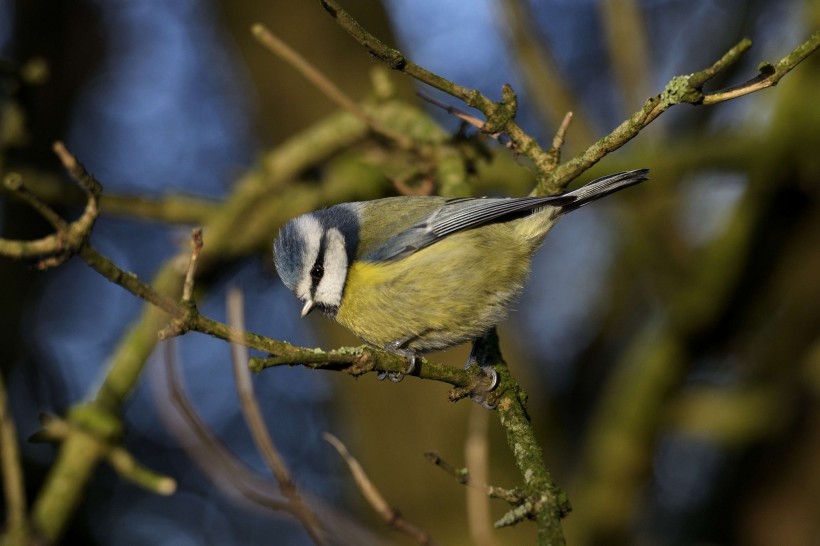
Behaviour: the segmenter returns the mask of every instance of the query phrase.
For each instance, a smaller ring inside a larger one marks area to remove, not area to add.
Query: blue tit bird
[[[409,358],[410,365],[404,373],[412,373],[417,354],[441,350],[481,337],[505,318],[511,305],[521,293],[529,273],[532,257],[542,244],[547,233],[561,216],[607,195],[647,179],[647,168],[602,177],[574,191],[546,197],[448,199],[436,196],[406,196],[340,204],[302,215],[283,225],[274,244],[275,266],[283,282],[303,302],[302,317],[317,308],[370,344]]]

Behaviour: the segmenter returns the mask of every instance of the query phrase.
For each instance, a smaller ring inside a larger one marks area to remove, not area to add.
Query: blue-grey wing
[[[368,261],[385,261],[399,259],[418,251],[451,234],[461,231],[478,227],[499,220],[508,220],[521,215],[529,213],[546,206],[560,207],[574,201],[576,197],[564,194],[556,196],[511,198],[463,198],[446,201],[443,205],[410,227],[392,237],[361,259]]]

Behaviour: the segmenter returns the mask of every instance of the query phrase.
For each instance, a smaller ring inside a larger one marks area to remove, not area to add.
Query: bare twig
[[[334,0],[321,0],[323,6],[339,25],[372,54],[389,66],[461,100],[467,105],[478,109],[487,117],[483,130],[489,133],[505,132],[514,146],[515,151],[530,158],[537,172],[538,182],[533,195],[549,195],[561,192],[570,181],[608,154],[617,149],[633,138],[646,126],[673,105],[684,103],[697,104],[711,104],[753,92],[771,86],[820,46],[820,31],[815,32],[811,37],[776,64],[763,66],[763,74],[737,88],[704,95],[701,89],[704,83],[735,62],[752,43],[744,39],[709,68],[690,75],[674,77],[667,85],[662,93],[646,101],[642,108],[614,130],[568,162],[556,168],[552,154],[542,149],[534,139],[523,131],[515,121],[517,98],[511,87],[506,84],[502,89],[502,101],[494,102],[476,90],[463,87],[417,65],[409,60],[399,51],[388,46],[366,30]]]
[[[552,146],[548,152],[553,163],[553,166],[557,166],[560,161],[562,148],[564,143],[565,137],[570,125],[572,123],[574,115],[572,111],[566,113],[552,141]]]
[[[529,3],[521,0],[502,0],[497,2],[499,8],[504,14],[503,20],[505,24],[504,33],[514,55],[515,61],[520,68],[526,90],[533,103],[545,127],[553,127],[559,124],[561,113],[568,111],[580,112],[576,124],[577,140],[584,145],[595,140],[595,133],[591,124],[564,78],[552,53],[544,41],[538,38]]]
[[[465,123],[471,126],[475,127],[500,143],[510,150],[515,151],[513,143],[508,139],[502,139],[502,133],[498,131],[494,132],[486,132],[485,127],[486,123],[477,117],[457,108],[440,101],[422,92],[416,94],[422,99],[444,110],[449,114],[461,119]]]
[[[614,75],[626,107],[630,109],[642,102],[651,92],[648,80],[650,66],[646,30],[640,7],[635,0],[605,0],[598,3],[607,41],[609,57],[612,63]]]
[[[179,369],[179,364],[173,349],[173,340],[165,344],[165,361],[149,367],[149,381],[155,397],[160,418],[181,447],[207,478],[225,495],[251,508],[293,513],[293,505],[282,495],[279,485],[268,477],[255,472],[242,463],[221,441],[201,418],[187,397]],[[366,529],[318,499],[305,495],[304,500],[313,512],[321,515],[321,519],[328,529],[333,529],[333,537],[343,544],[381,544],[380,540]]]
[[[357,486],[373,509],[383,518],[386,524],[406,534],[420,544],[434,546],[438,544],[429,534],[407,521],[396,509],[389,505],[380,492],[368,477],[360,464],[348,451],[344,444],[332,434],[325,432],[322,437],[333,446],[343,458],[352,473]]]
[[[269,50],[291,65],[331,100],[355,116],[377,133],[390,139],[398,144],[400,148],[408,150],[417,149],[417,145],[408,137],[385,126],[362,109],[356,102],[351,99],[319,70],[274,34],[262,24],[256,22],[251,29],[254,37]]]
[[[197,261],[201,250],[203,246],[202,228],[193,228],[191,238],[192,250],[187,269],[183,287],[182,302],[187,303],[192,301],[193,288]]]
[[[525,497],[521,492],[514,490],[485,484],[477,483],[473,480],[467,468],[458,468],[449,463],[438,454],[434,452],[426,452],[424,455],[427,460],[441,469],[454,477],[458,483],[481,491],[490,498],[503,500],[514,506],[518,506],[524,502]]]
[[[488,448],[487,439],[489,416],[489,412],[475,403],[471,407],[464,450],[466,468],[471,469],[471,476],[481,483],[488,483]],[[491,522],[491,515],[488,495],[476,488],[467,487],[466,492],[467,514],[470,534],[474,543],[480,546],[491,546],[495,544]]]
[[[523,131],[515,121],[517,109],[517,98],[511,86],[505,84],[502,88],[502,101],[494,102],[475,89],[470,89],[448,80],[410,61],[399,51],[386,45],[365,29],[345,10],[335,0],[321,0],[323,6],[341,27],[372,54],[390,67],[459,99],[469,106],[477,109],[485,115],[486,119],[482,129],[489,134],[504,132],[509,138],[516,152],[529,157],[533,162],[539,173],[546,173],[551,166],[549,154],[540,147],[535,139]]]
[[[560,160],[560,151],[563,146],[567,130],[574,119],[574,115],[572,111],[568,111],[565,115],[554,137],[553,138],[551,151],[555,152],[557,154],[556,163]]]
[[[704,84],[739,60],[743,53],[751,47],[751,40],[743,39],[709,67],[694,74],[674,77],[666,86],[663,92],[647,100],[643,107],[622,123],[617,128],[584,151],[558,167],[546,178],[541,179],[533,193],[543,195],[558,193],[575,177],[636,136],[639,132],[672,106],[683,103],[696,104],[712,104],[747,94],[774,85],[781,78],[820,46],[820,31],[816,31],[807,41],[800,45],[774,65],[764,65],[764,74],[735,89],[704,95],[702,89]]]
[[[234,377],[244,417],[255,443],[279,485],[281,493],[288,499],[294,514],[313,541],[319,546],[327,543],[321,523],[316,516],[303,501],[286,465],[267,430],[265,422],[255,396],[248,366],[248,352],[246,347],[241,344],[241,339],[231,339],[231,347]],[[242,295],[238,288],[232,287],[227,294],[227,307],[229,323],[238,331],[244,331],[244,315]]]
[[[83,248],[99,213],[98,202],[101,186],[67,150],[61,142],[55,142],[54,150],[71,176],[80,186],[86,194],[86,206],[82,216],[69,224],[35,195],[27,190],[23,185],[21,176],[13,174],[6,176],[3,182],[6,190],[23,199],[53,225],[56,233],[34,241],[21,241],[0,239],[0,254],[17,259],[39,258],[38,267],[44,269],[61,264]]]
[[[158,405],[160,417],[169,431],[177,437],[180,445],[206,476],[223,492],[232,498],[242,499],[268,509],[290,511],[290,505],[280,494],[277,486],[252,472],[238,461],[212,432],[200,417],[186,395],[173,346],[173,339],[165,344],[165,360],[162,367],[165,371],[164,377],[152,377],[152,384],[155,388]],[[172,415],[163,409],[167,407],[164,402],[169,399],[177,413]],[[181,418],[185,426],[179,426],[175,418]],[[191,432],[197,440],[190,439]]]
[[[706,94],[703,98],[703,104],[714,104],[739,97],[776,85],[780,79],[806,58],[820,47],[820,31],[815,31],[808,40],[796,48],[782,59],[773,65],[765,63],[760,66],[760,74],[744,83],[719,91]]]
[[[480,130],[483,130],[485,125],[484,121],[479,118],[450,105],[447,104],[423,92],[417,92],[417,94],[421,99],[434,105],[442,109],[448,113],[475,127]],[[489,136],[497,137],[497,134]]]

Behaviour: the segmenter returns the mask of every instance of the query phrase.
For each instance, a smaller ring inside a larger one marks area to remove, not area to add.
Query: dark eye
[[[324,269],[322,265],[316,264],[310,271],[310,276],[314,281],[318,281],[322,278],[324,273]]]

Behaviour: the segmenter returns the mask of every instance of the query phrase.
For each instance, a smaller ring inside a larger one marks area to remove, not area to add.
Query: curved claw
[[[482,366],[481,368],[485,375],[490,376],[490,384],[487,389],[488,392],[494,390],[498,386],[499,380],[498,374],[495,369],[490,366]]]
[[[392,382],[397,383],[403,380],[404,376],[412,374],[415,370],[416,366],[416,357],[414,353],[410,353],[409,355],[404,355],[408,360],[408,364],[406,368],[402,371],[398,372],[387,372],[387,376]]]
[[[385,346],[384,349],[389,352],[404,357],[408,362],[407,366],[404,370],[397,372],[377,372],[377,378],[382,381],[386,376],[391,382],[397,383],[403,380],[404,376],[412,374],[416,368],[416,353],[410,350],[402,347],[410,338],[395,341]]]
[[[391,382],[397,383],[403,380],[405,374],[404,372],[386,371],[378,371],[377,374],[377,379],[381,381],[388,377]]]
[[[494,396],[489,396],[492,391],[498,386],[499,380],[498,373],[491,366],[481,366],[481,370],[485,376],[489,377],[490,382],[489,385],[481,390],[474,390],[470,395],[470,399],[487,409],[491,410],[496,408],[498,404],[498,397]]]

